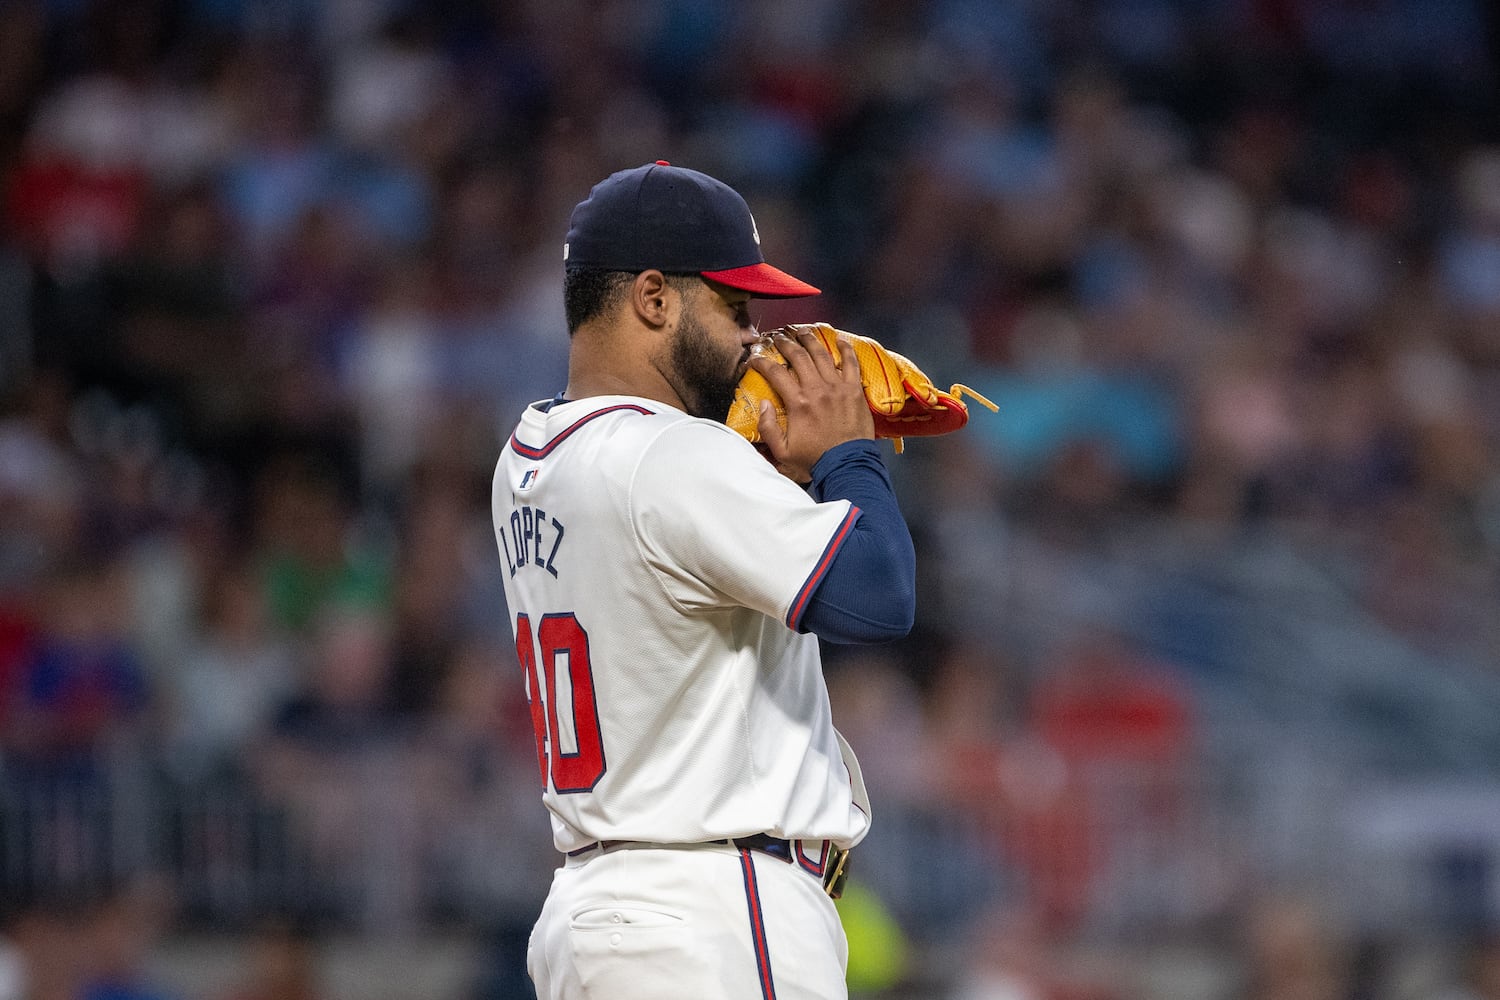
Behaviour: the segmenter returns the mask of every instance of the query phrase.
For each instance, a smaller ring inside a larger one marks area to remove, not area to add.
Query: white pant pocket
[[[684,916],[663,910],[620,904],[611,904],[604,906],[591,907],[573,914],[570,922],[573,929],[603,929],[627,927],[640,928],[675,927],[684,923]]]

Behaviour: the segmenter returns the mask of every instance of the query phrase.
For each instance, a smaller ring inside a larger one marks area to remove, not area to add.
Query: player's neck
[[[605,336],[582,338],[576,334],[569,359],[569,370],[565,396],[569,401],[609,395],[627,395],[658,401],[679,409],[685,409],[683,402],[666,377],[649,358],[646,351],[633,351],[609,343]]]
[[[633,381],[616,379],[596,380],[576,379],[570,376],[564,395],[564,401],[572,401],[603,396],[628,396],[646,399],[663,403],[678,409],[685,409],[684,404],[675,393],[668,391],[652,391]]]

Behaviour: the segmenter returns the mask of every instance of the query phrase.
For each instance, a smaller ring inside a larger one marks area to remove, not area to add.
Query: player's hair
[[[594,268],[567,269],[564,279],[564,300],[568,333],[572,335],[586,322],[614,308],[619,302],[628,284],[635,276],[633,272],[605,270]]]
[[[564,278],[564,301],[568,333],[571,337],[585,323],[616,308],[639,272],[607,270],[594,268],[567,269]],[[684,293],[701,277],[696,274],[664,272],[667,282]]]

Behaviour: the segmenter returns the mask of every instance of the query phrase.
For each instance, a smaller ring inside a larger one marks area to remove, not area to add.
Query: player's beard
[[[746,355],[745,349],[736,344],[732,351],[716,341],[691,311],[685,311],[671,349],[671,361],[678,380],[678,391],[686,411],[693,416],[726,422],[742,370],[741,366]]]

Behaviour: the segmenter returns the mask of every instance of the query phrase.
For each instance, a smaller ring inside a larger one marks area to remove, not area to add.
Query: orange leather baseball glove
[[[876,437],[893,439],[897,453],[903,451],[904,437],[940,435],[960,429],[969,421],[969,410],[961,397],[968,396],[994,412],[999,407],[966,385],[953,384],[948,391],[938,390],[925,373],[905,356],[889,350],[871,338],[845,332],[858,356],[866,400],[873,415]],[[782,401],[766,379],[752,368],[741,378],[726,423],[752,443],[759,443],[758,416],[761,399],[773,403],[779,425],[786,427],[786,414]],[[781,329],[788,333],[813,332],[839,363],[839,331],[826,323],[790,325]],[[753,349],[782,365],[788,364],[767,338]]]

